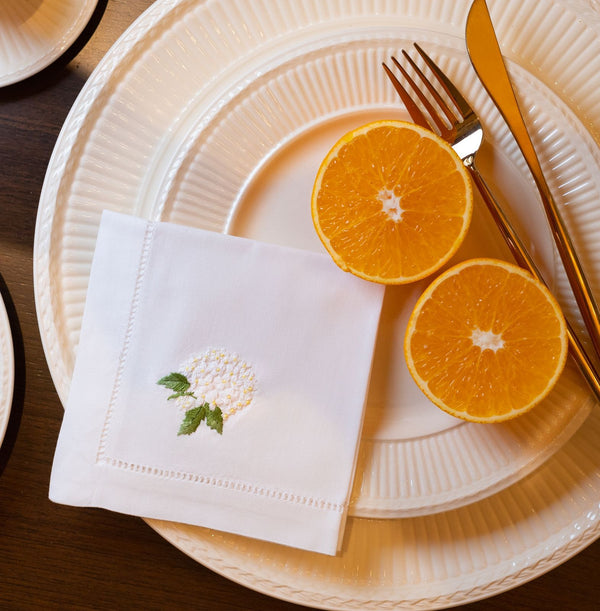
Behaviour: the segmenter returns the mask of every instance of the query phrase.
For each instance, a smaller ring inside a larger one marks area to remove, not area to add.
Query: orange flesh
[[[404,283],[424,277],[445,263],[462,242],[471,218],[472,194],[468,176],[460,160],[448,145],[432,134],[415,126],[398,122],[381,122],[346,135],[325,160],[318,175],[313,196],[313,218],[322,241],[340,267],[368,279],[389,283]]]
[[[525,277],[509,264],[493,265],[466,266],[459,274],[451,275],[432,290],[425,293],[416,307],[407,334],[407,360],[417,382],[436,404],[457,416],[479,420],[496,419],[514,415],[528,409],[544,397],[557,379],[564,365],[567,347],[565,322],[555,301],[532,277]]]

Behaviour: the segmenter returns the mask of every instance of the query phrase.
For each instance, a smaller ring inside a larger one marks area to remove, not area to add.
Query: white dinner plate
[[[462,36],[468,1],[438,0],[417,3],[368,1],[332,3],[254,0],[250,2],[165,0],[157,2],[120,39],[87,82],[65,123],[49,165],[39,207],[34,253],[36,301],[43,343],[56,387],[64,403],[68,392],[98,222],[103,208],[312,249],[321,249],[310,223],[309,194],[319,161],[342,131],[375,117],[407,117],[380,68],[381,61],[418,40],[461,87],[484,120],[491,145],[483,152],[486,172],[500,198],[512,204],[512,214],[567,312],[574,308],[535,194],[514,144],[469,67]],[[563,494],[581,481],[557,469],[541,477],[559,456],[564,462],[585,443],[597,416],[588,417],[575,446],[569,440],[594,404],[574,369],[569,368],[550,397],[530,414],[506,424],[486,426],[458,422],[435,409],[417,391],[403,368],[401,345],[405,318],[422,285],[387,290],[351,512],[354,516],[404,519],[350,519],[343,555],[334,560],[180,525],[151,522],[164,536],[198,560],[251,587],[306,604],[335,608],[385,608],[383,601],[427,605],[468,601],[517,584],[569,556],[597,534],[590,506],[597,507],[600,494],[568,501],[569,511],[543,510],[542,505],[564,504]],[[600,127],[597,99],[600,18],[588,2],[514,1],[490,4],[528,120],[534,127],[543,165],[598,290],[600,259],[593,234],[600,228],[598,154],[595,138]],[[508,256],[480,205],[460,257],[484,255]],[[598,453],[591,450],[577,473],[593,474],[599,464]],[[530,498],[525,492],[539,484],[545,487]],[[507,537],[516,528],[519,540]]]
[[[1,445],[5,435],[10,416],[14,387],[14,357],[11,328],[4,302],[0,295],[0,445]]]
[[[89,21],[98,0],[1,0],[0,5],[0,87],[18,82],[40,71],[62,55],[76,39]]]

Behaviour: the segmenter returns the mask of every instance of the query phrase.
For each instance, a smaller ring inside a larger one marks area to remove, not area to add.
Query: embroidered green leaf
[[[168,400],[175,399],[184,396],[189,396],[195,398],[196,398],[193,392],[189,392],[188,391],[184,392],[177,392],[171,395],[166,399]]]
[[[222,410],[217,406],[213,409],[210,408],[209,404],[206,402],[201,405],[187,410],[179,430],[178,435],[189,435],[195,432],[205,419],[207,426],[220,434],[223,432],[223,417]]]
[[[187,410],[177,435],[189,435],[195,432],[201,423],[207,416],[207,414],[210,410],[207,402],[197,407]]]
[[[158,380],[157,384],[162,385],[174,391],[179,396],[184,393],[190,388],[190,384],[185,375],[177,372],[173,372],[166,376],[165,376]]]
[[[206,420],[207,426],[216,431],[221,435],[223,431],[223,419],[222,410],[217,406],[212,410],[209,409],[206,416]]]
[[[195,432],[203,421],[206,421],[207,426],[222,435],[224,422],[222,410],[216,405],[212,410],[208,402],[205,402],[200,405],[187,410],[179,428],[178,435],[189,435]],[[166,400],[169,400],[187,396],[197,399],[193,392],[189,391],[191,385],[186,376],[178,372],[173,372],[158,380],[157,384],[164,386],[174,391]]]

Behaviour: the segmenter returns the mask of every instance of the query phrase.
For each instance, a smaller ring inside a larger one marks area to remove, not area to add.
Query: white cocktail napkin
[[[333,555],[339,548],[347,511],[384,288],[343,272],[324,254],[307,252],[197,229],[104,212],[94,256],[73,378],[52,469],[50,499],[70,505],[99,507],[134,515],[194,524]]]

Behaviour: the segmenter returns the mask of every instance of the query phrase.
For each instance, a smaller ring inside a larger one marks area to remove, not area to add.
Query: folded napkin
[[[194,524],[333,555],[339,547],[346,516],[384,288],[340,271],[328,256],[211,232],[104,212],[93,261],[75,368],[51,475],[50,499],[70,505],[102,507],[129,514]]]

